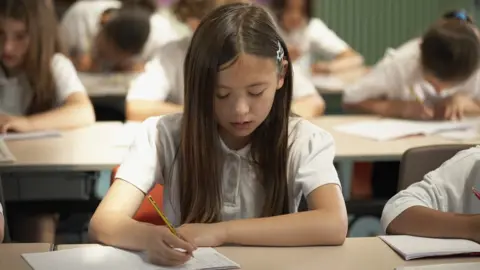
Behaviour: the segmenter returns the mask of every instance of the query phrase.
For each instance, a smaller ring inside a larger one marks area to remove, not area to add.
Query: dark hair
[[[158,6],[156,0],[121,0],[122,4],[121,8],[127,10],[134,8],[141,8],[148,12],[150,15],[156,12],[158,8]]]
[[[56,16],[53,9],[48,7],[45,1],[19,0],[4,0],[0,2],[0,16],[6,18],[10,18],[24,22],[30,39],[30,44],[24,60],[22,69],[24,70],[29,83],[33,91],[33,97],[26,113],[31,114],[42,112],[49,110],[54,106],[56,99],[55,85],[51,69],[51,62],[55,53],[62,51],[58,33],[58,25],[56,20]]]
[[[146,11],[140,8],[135,8],[128,10],[120,10],[109,20],[104,25],[102,31],[117,47],[123,51],[133,54],[140,54],[145,44],[148,39],[150,31],[150,22],[148,14]]]
[[[474,28],[469,22],[458,20],[446,20],[442,19],[432,25],[428,31],[423,35],[423,39],[421,45],[421,63],[424,69],[440,80],[452,82],[459,82],[467,79],[476,71],[479,65],[480,51],[480,43],[479,38]]]
[[[200,20],[206,16],[210,12],[215,8],[216,0],[178,0],[173,7],[173,11],[180,21],[185,22],[189,18],[195,18]]]
[[[279,21],[280,21],[286,8],[287,8],[287,4],[289,0],[273,0],[270,2],[270,6],[275,15]],[[304,12],[306,17],[310,20],[313,16],[312,9],[312,1],[310,0],[303,0],[304,2],[305,8]]]
[[[273,19],[265,9],[254,4],[237,4],[222,5],[202,20],[191,41],[186,57],[184,67],[185,98],[179,150],[176,160],[178,167],[181,223],[198,222],[214,222],[219,220],[222,207],[222,185],[221,180],[223,160],[214,108],[215,91],[219,72],[236,61],[241,53],[270,58],[277,63],[281,73],[285,73],[284,85],[276,92],[271,110],[263,123],[252,133],[250,153],[257,177],[265,191],[265,200],[262,216],[271,216],[289,213],[287,183],[288,135],[288,126],[292,96],[292,72],[289,55],[284,42],[280,36]],[[289,62],[287,70],[281,69],[283,58]],[[276,55],[281,55],[280,51],[284,51],[284,57],[280,59]]]

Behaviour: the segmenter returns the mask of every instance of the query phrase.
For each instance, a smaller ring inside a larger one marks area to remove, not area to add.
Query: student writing
[[[152,63],[152,69],[155,68],[151,76],[145,76],[145,78],[140,78],[133,84],[128,93],[127,98],[126,112],[128,120],[137,121],[142,121],[151,116],[161,115],[171,113],[179,112],[183,110],[184,98],[183,67],[186,54],[192,37],[190,35],[181,39],[169,43],[159,50],[158,62]],[[293,101],[292,109],[297,114],[303,117],[316,117],[322,115],[325,109],[325,103],[309,79],[299,70],[295,70],[294,76]],[[215,7],[216,1],[212,0],[179,0],[174,7],[174,11],[180,21],[184,22],[190,28],[192,33],[196,30],[201,19]]]
[[[401,191],[387,202],[382,215],[382,225],[388,234],[404,234],[427,237],[442,238],[459,238],[472,240],[480,243],[480,201],[472,191],[472,187],[480,188],[480,147],[477,146],[458,153],[435,170],[425,175],[424,179]]]
[[[52,129],[66,129],[83,127],[94,123],[95,117],[92,105],[84,89],[70,60],[61,53],[58,37],[56,32],[57,26],[53,10],[47,7],[44,1],[14,0],[0,1],[0,38],[1,42],[0,81],[0,132],[25,132]],[[25,236],[30,241],[41,241],[50,242],[54,231],[46,232],[42,228],[53,226],[40,225],[37,221],[42,220],[35,213],[29,216],[30,221],[22,222],[18,224],[27,224],[25,232],[18,235]],[[45,218],[46,222],[50,222],[54,219]],[[22,231],[19,227],[16,231]]]
[[[334,141],[330,134],[302,118],[290,117],[290,103],[292,96],[292,72],[288,51],[274,24],[272,17],[261,7],[250,4],[230,4],[218,8],[204,18],[194,34],[185,59],[185,112],[147,119],[144,123],[134,143],[117,173],[117,178],[92,217],[89,233],[93,240],[110,245],[136,250],[146,250],[152,262],[165,265],[175,265],[185,263],[196,246],[219,246],[227,243],[270,246],[337,245],[344,243],[347,230],[346,210],[337,173],[333,165]],[[177,229],[180,238],[175,237],[166,227],[142,224],[131,218],[156,181],[164,186],[164,213]],[[307,198],[309,211],[296,213],[302,196]],[[186,253],[171,248],[183,248]]]
[[[94,1],[84,0],[76,2],[67,10],[62,19],[61,26],[61,33],[67,48],[68,53],[79,71],[90,71],[92,63],[92,53],[95,47],[94,40],[100,30],[102,23],[106,22],[115,11],[122,9],[127,11],[133,8],[140,8],[145,10],[149,13],[146,17],[149,22],[151,30],[149,33],[147,41],[142,51],[141,56],[144,61],[150,60],[158,49],[168,42],[178,38],[178,34],[168,20],[164,17],[156,13],[157,9],[157,4],[155,0],[124,0],[120,1],[114,0],[98,0]],[[124,31],[131,31],[130,28],[125,28]]]
[[[363,64],[363,58],[344,41],[339,37],[318,18],[313,18],[312,13],[312,0],[273,0],[270,5],[273,11],[277,16],[278,23],[281,28],[282,34],[288,46],[294,61],[308,74],[311,72],[316,73],[333,73],[345,71],[361,67]],[[327,61],[315,61],[315,56],[321,56]]]
[[[352,110],[358,110],[378,114],[384,116],[426,120],[435,118],[451,120],[461,118],[465,115],[480,115],[480,73],[478,68],[480,55],[480,44],[476,27],[462,12],[454,16],[442,18],[433,24],[420,39],[409,42],[395,51],[390,51],[375,67],[372,71],[357,83],[346,89],[344,96],[344,102],[346,107]]]

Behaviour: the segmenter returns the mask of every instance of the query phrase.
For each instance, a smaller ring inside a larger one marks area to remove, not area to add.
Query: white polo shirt
[[[346,43],[319,18],[312,18],[306,26],[298,30],[287,33],[282,31],[282,35],[286,43],[291,46],[294,46],[300,49],[301,55],[295,62],[304,69],[305,72],[309,72],[314,59],[313,55],[319,55],[328,59],[332,59],[349,49],[348,43]]]
[[[134,100],[165,101],[180,105],[184,105],[184,63],[191,39],[190,35],[179,40],[173,41],[165,45],[159,52],[158,59],[150,65],[150,71],[146,70],[145,75],[141,78],[137,79],[137,82],[132,84],[127,96],[127,101]],[[319,95],[311,80],[300,70],[294,67],[293,93],[293,100],[311,95]]]
[[[463,92],[476,99],[480,99],[480,71],[476,72],[466,81],[449,89],[445,89],[441,93],[437,93],[432,85],[423,78],[420,60],[421,55],[420,46],[421,39],[415,39],[406,43],[396,50],[389,49],[382,60],[367,74],[361,79],[347,88],[344,93],[344,103],[358,103],[369,99],[386,98],[392,100],[397,100],[412,101],[417,99],[412,93],[412,90],[425,103],[432,103],[439,99],[444,98],[458,92]]]
[[[32,98],[32,89],[28,80],[25,74],[20,74],[19,76],[7,78],[4,70],[0,69],[0,113],[3,113],[11,115],[24,115],[26,114]],[[76,71],[71,61],[65,56],[57,52],[52,58],[51,65],[51,69],[56,91],[56,105],[58,106],[62,105],[71,94],[79,92],[85,93],[85,88],[79,79]]]
[[[62,19],[60,29],[62,36],[64,42],[70,52],[75,51],[81,53],[87,53],[91,52],[92,43],[99,30],[99,20],[104,11],[111,8],[121,8],[121,2],[116,0],[101,0],[93,1],[83,0],[76,2],[67,10]],[[150,21],[151,28],[149,36],[142,53],[142,58],[146,60],[151,59],[158,49],[170,41],[177,39],[178,35],[168,20],[157,12],[151,16]]]
[[[156,183],[164,185],[163,205],[166,216],[175,226],[179,226],[181,217],[178,190],[178,167],[175,158],[179,144],[182,113],[156,117],[147,119],[138,132],[136,138],[115,176],[134,185],[145,193],[149,192]],[[330,134],[306,120],[299,118],[291,118],[289,126],[289,145],[292,145],[289,153],[287,172],[288,190],[290,205],[290,212],[296,212],[298,208],[302,195],[307,196],[318,187],[328,184],[340,185],[337,173],[333,164],[333,160],[335,153],[334,140]],[[256,218],[261,216],[264,197],[263,187],[257,178],[249,158],[250,145],[237,151],[231,150],[219,139],[219,144],[225,157],[222,171],[223,201],[223,207],[221,212],[222,220]]]
[[[454,157],[444,163],[437,169],[425,175],[423,180],[413,184],[405,190],[401,191],[389,200],[384,208],[381,220],[382,226],[385,231],[390,223],[399,215],[408,208],[415,206],[422,206],[444,212],[450,212],[462,214],[480,214],[480,200],[476,198],[471,189],[475,187],[480,190],[480,147],[477,146],[457,153]]]

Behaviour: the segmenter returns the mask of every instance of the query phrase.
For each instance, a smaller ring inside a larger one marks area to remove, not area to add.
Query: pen
[[[476,187],[472,187],[472,191],[479,200],[480,200],[480,192],[479,191],[474,188]]]
[[[175,229],[168,220],[164,214],[163,214],[158,206],[154,200],[151,196],[152,195],[148,195],[147,197],[150,202],[164,222],[169,229],[171,233],[178,237],[178,235]],[[192,252],[191,256],[194,257]]]

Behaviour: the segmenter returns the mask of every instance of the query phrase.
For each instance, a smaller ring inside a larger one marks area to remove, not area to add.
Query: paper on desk
[[[380,141],[391,140],[414,135],[426,135],[438,133],[438,134],[449,131],[457,131],[461,130],[474,129],[478,122],[472,121],[471,120],[458,122],[446,121],[414,121],[390,119],[381,119],[379,120],[371,120],[345,124],[334,127],[335,130],[346,133]]]
[[[7,163],[12,162],[16,160],[12,153],[11,153],[9,149],[5,143],[3,139],[0,139],[0,163]]]
[[[322,89],[331,90],[340,90],[345,88],[347,84],[338,78],[333,76],[323,75],[316,75],[312,77],[312,83],[313,83],[315,87]]]
[[[452,140],[455,141],[465,141],[477,139],[480,137],[478,130],[474,128],[469,128],[471,129],[462,130],[448,131],[439,133],[438,135],[446,139]]]
[[[133,142],[139,129],[141,125],[141,122],[128,122],[124,124],[122,129],[120,133],[118,134],[117,135],[114,142],[114,146],[125,147],[126,147],[130,146]]]
[[[437,264],[433,265],[413,266],[398,267],[394,269],[396,270],[476,270],[480,269],[480,263],[478,262],[468,262],[466,263],[453,263]]]
[[[7,141],[10,140],[18,140],[37,139],[51,137],[58,137],[62,134],[58,131],[52,130],[48,130],[46,131],[27,132],[19,133],[12,133],[2,134],[0,135],[0,139],[3,139]]]
[[[131,252],[107,246],[96,245],[87,247],[62,250],[50,252],[21,254],[22,256],[30,265],[35,270],[67,269],[70,270],[102,270],[106,269],[125,270],[129,270],[133,269],[140,270],[166,270],[170,269],[183,270],[207,270],[214,269],[218,270],[237,269],[241,266],[211,248],[199,248],[194,253],[194,257],[184,265],[175,267],[161,267],[148,263],[144,253]]]

